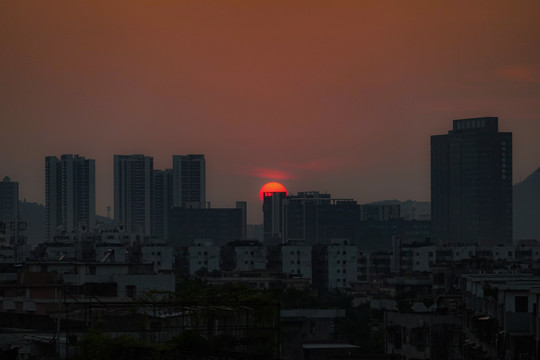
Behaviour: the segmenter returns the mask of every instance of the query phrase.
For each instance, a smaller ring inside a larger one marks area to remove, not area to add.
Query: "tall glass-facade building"
[[[453,120],[453,129],[446,135],[436,135],[431,137],[431,190],[432,212],[432,237],[434,242],[441,245],[462,244],[492,245],[499,244],[512,244],[512,133],[498,131],[498,117],[485,117],[468,119]]]

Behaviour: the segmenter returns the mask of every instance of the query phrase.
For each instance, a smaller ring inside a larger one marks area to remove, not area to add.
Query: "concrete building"
[[[358,279],[358,266],[357,262],[358,254],[357,246],[349,245],[347,240],[343,240],[335,239],[327,248],[327,288],[332,289],[349,287],[352,282],[356,282]]]
[[[0,222],[4,222],[6,231],[5,238],[9,241],[11,237],[11,222],[19,222],[19,183],[12,181],[7,175],[0,184]]]
[[[242,208],[223,208],[217,209],[176,207],[171,209],[169,219],[168,244],[175,247],[182,246],[190,246],[198,239],[207,239],[212,240],[217,246],[222,246],[231,241],[242,239]]]
[[[412,268],[412,272],[425,272],[430,271],[431,268],[435,266],[436,262],[436,246],[432,245],[428,245],[426,246],[420,246],[411,248],[413,253],[412,261],[413,259]]]
[[[170,168],[165,170],[153,170],[153,181],[152,185],[153,187],[152,196],[153,194],[152,211],[152,237],[161,241],[166,241],[168,238],[168,225],[170,213],[170,210],[173,206],[173,172]]]
[[[306,347],[327,345],[325,347],[330,347],[329,343],[336,342],[334,329],[338,320],[346,317],[346,311],[343,309],[289,309],[280,311],[281,328],[283,341],[282,346],[282,358],[287,359],[341,359],[353,358],[345,355],[350,355],[350,348],[341,356],[332,357],[312,356],[307,355]],[[340,345],[344,347],[346,344],[341,343]]]
[[[482,245],[512,244],[512,133],[498,131],[498,117],[485,117],[469,119],[454,120],[452,130],[446,135],[436,135],[431,137],[431,190],[432,212],[432,237],[434,242],[441,245],[448,244],[477,244]]]
[[[463,289],[465,306],[464,327],[465,344],[463,354],[463,359],[475,359],[480,358],[517,360],[522,359],[534,359],[538,358],[540,348],[538,324],[540,323],[540,317],[538,311],[538,295],[540,291],[540,281],[537,276],[530,274],[469,274],[464,276]]]
[[[451,246],[439,247],[437,250],[437,260],[440,262],[458,262],[464,260],[470,259],[476,255],[476,246],[472,245],[465,245],[461,246]]]
[[[187,155],[173,155],[172,162],[173,160],[173,207],[179,207],[198,208],[205,207],[206,199],[206,180],[205,159],[203,154],[189,154]]]
[[[235,258],[236,270],[241,271],[263,270],[266,269],[267,261],[267,254],[266,249],[261,243],[257,242],[251,242],[244,244],[235,246]]]
[[[47,239],[50,240],[57,232],[71,232],[79,226],[84,225],[91,227],[95,226],[95,160],[76,155],[62,155],[59,160],[56,156],[49,156],[45,158],[45,190]]]
[[[454,316],[442,315],[431,313],[404,313],[389,311],[385,311],[384,315],[385,343],[385,354],[398,354],[400,359],[442,359],[455,360],[462,359],[460,352],[460,339],[461,321]]]
[[[283,202],[283,210],[284,242],[300,240],[312,245],[317,243],[324,244],[329,244],[332,239],[346,239],[352,244],[357,238],[357,226],[361,216],[360,207],[357,202],[351,199],[339,199],[331,198],[331,194],[323,194],[317,191],[310,192],[300,192],[296,195],[289,195]]]
[[[132,264],[105,262],[72,262],[58,261],[56,262],[39,262],[25,263],[18,272],[2,274],[2,287],[3,291],[0,297],[0,312],[8,311],[17,313],[48,314],[58,312],[58,305],[63,307],[66,303],[65,297],[72,303],[82,304],[88,301],[96,302],[96,297],[102,301],[127,300],[135,298],[147,290],[175,291],[175,274],[155,274],[151,264]]]
[[[142,257],[142,263],[147,264],[151,263],[154,267],[154,272],[158,273],[163,272],[170,272],[174,270],[174,261],[173,248],[165,244],[158,244],[147,244],[141,247]]]
[[[189,274],[192,275],[196,274],[198,271],[204,268],[207,272],[218,271],[220,270],[220,247],[213,244],[213,242],[209,240],[196,240],[193,245],[188,247],[189,259]]]
[[[126,231],[134,233],[140,232],[147,236],[152,235],[152,212],[153,208],[152,203],[153,198],[152,194],[153,188],[153,158],[143,155],[138,154],[134,155],[114,155],[114,218],[116,223],[124,226]]]
[[[312,278],[312,247],[301,242],[290,242],[281,247],[282,272],[290,275],[308,279],[311,284]]]
[[[535,261],[540,260],[540,241],[531,239],[524,239],[518,241],[515,248],[515,259],[522,262],[525,261]]]

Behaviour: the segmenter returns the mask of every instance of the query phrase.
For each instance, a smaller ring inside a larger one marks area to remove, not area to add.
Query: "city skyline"
[[[536,20],[540,4],[530,1],[513,4],[486,2],[460,4],[343,2],[337,5],[320,2],[259,3],[239,2],[207,5],[183,1],[158,5],[119,3],[114,6],[53,1],[46,4],[1,3],[0,8],[0,74],[4,80],[0,87],[2,130],[0,134],[0,174],[20,183],[20,199],[44,203],[43,157],[53,154],[78,154],[96,160],[96,213],[106,215],[106,206],[113,206],[113,154],[143,154],[154,157],[156,169],[167,169],[172,154],[206,154],[206,199],[215,207],[233,207],[236,200],[248,201],[249,223],[261,222],[262,213],[257,194],[262,184],[274,180],[283,183],[291,192],[318,191],[355,199],[362,203],[387,199],[430,201],[430,135],[446,132],[450,120],[497,115],[501,130],[514,133],[514,183],[519,182],[540,166],[540,119],[540,49],[536,46],[540,25]]]

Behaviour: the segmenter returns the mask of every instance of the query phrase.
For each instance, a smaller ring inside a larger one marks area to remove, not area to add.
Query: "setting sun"
[[[259,192],[259,196],[261,201],[263,201],[263,194],[266,192],[283,192],[287,193],[287,191],[285,187],[281,184],[277,182],[269,182],[262,186]]]

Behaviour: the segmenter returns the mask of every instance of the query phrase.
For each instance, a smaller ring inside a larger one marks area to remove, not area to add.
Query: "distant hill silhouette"
[[[513,226],[514,240],[525,239],[540,239],[540,167],[524,180],[513,187]]]

